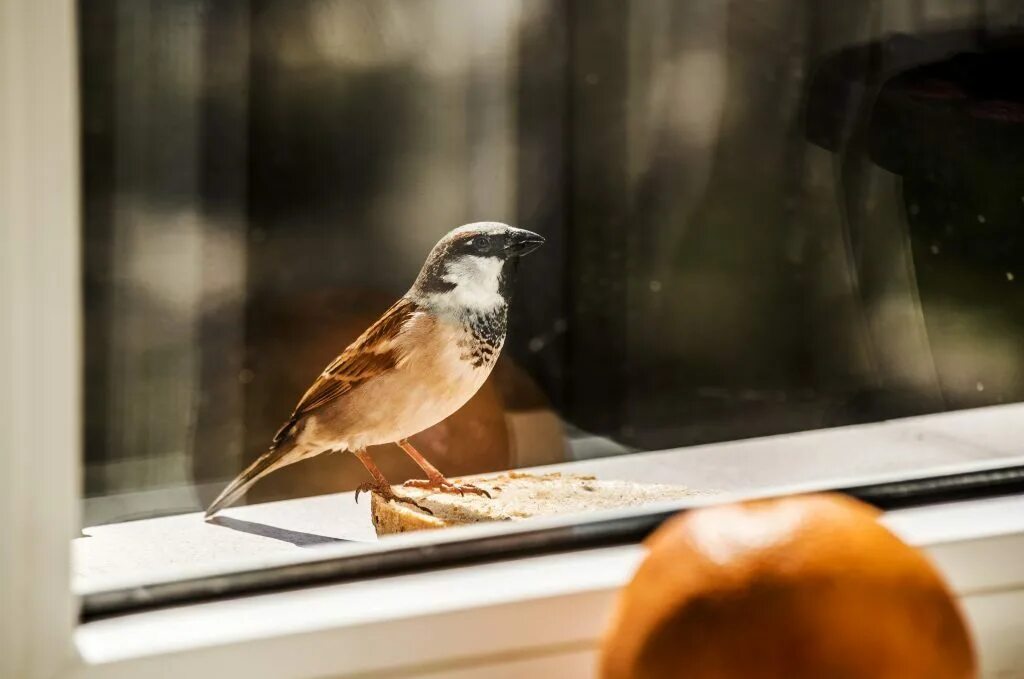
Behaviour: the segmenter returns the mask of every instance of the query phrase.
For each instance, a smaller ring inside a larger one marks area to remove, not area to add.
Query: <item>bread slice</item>
[[[468,479],[473,484],[488,491],[492,498],[475,495],[446,494],[412,488],[396,487],[396,491],[410,498],[431,511],[433,516],[406,504],[386,501],[371,492],[371,516],[377,534],[382,535],[490,521],[514,521],[533,517],[616,508],[704,495],[710,491],[696,491],[680,486],[635,483],[627,481],[598,480],[593,476],[550,474],[539,475],[512,472]]]

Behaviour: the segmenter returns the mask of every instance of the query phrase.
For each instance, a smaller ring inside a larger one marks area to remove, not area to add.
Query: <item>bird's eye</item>
[[[466,245],[473,250],[479,253],[486,253],[490,248],[490,243],[487,238],[478,236],[470,239],[466,242]]]

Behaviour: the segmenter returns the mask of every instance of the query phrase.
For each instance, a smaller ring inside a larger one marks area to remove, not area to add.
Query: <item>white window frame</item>
[[[374,676],[468,677],[587,676],[592,672],[596,646],[610,602],[642,554],[640,546],[612,548],[277,593],[140,613],[77,627],[78,604],[70,589],[70,540],[77,532],[81,462],[81,356],[77,57],[74,3],[69,0],[6,0],[0,4],[0,388],[0,520],[4,530],[0,556],[0,676],[36,679],[237,676],[255,677]],[[1024,660],[1013,642],[1024,633],[1024,568],[1024,498],[1014,497],[895,513],[888,518],[903,534],[927,547],[961,595],[992,669],[1022,668]]]
[[[244,676],[283,679],[384,676],[449,677],[592,677],[601,636],[618,590],[626,583],[645,552],[640,545],[631,545],[501,562],[357,582],[328,585],[128,615],[86,624],[76,633],[76,644],[86,661],[74,679],[127,679],[154,675],[198,677]],[[953,587],[972,625],[987,676],[1020,676],[1024,671],[1024,614],[1024,495],[892,511],[883,520],[907,541],[925,549]]]
[[[69,0],[6,0],[0,3],[0,386],[5,392],[0,404],[0,516],[5,531],[0,556],[0,676],[33,679],[59,676],[75,663],[72,640],[78,609],[69,587],[69,540],[77,530],[80,454],[80,394],[79,207],[75,5]]]

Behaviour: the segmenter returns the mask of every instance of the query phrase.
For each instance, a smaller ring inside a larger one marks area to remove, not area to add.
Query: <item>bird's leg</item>
[[[384,475],[375,464],[369,454],[364,450],[352,451],[370,474],[374,481],[362,484],[355,490],[355,500],[358,504],[359,493],[373,491],[386,500],[409,504],[429,514],[434,514],[428,509],[420,505],[410,498],[398,495],[394,491]]]
[[[405,482],[404,486],[425,489],[435,489],[441,492],[450,493],[458,493],[462,495],[469,493],[491,497],[487,490],[468,484],[457,484],[449,481],[420,453],[411,445],[406,438],[396,442],[426,474],[428,478],[424,480],[410,480]]]

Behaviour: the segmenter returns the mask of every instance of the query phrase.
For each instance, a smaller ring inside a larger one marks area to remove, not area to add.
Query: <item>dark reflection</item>
[[[893,410],[925,412],[1017,401],[1024,397],[1024,356],[1018,340],[1024,333],[1024,299],[1017,277],[1024,260],[1024,85],[1016,75],[1024,64],[1024,36],[1014,32],[959,30],[896,36],[843,50],[823,60],[811,82],[807,122],[808,138],[837,155],[846,205],[849,263],[865,310],[865,344],[882,380],[862,390],[845,410],[852,419],[868,421],[888,416]]]
[[[308,547],[338,542],[348,542],[348,540],[286,529],[264,524],[223,516],[217,516],[207,522],[208,523],[239,531],[248,533],[262,537],[288,542],[298,547]]]

